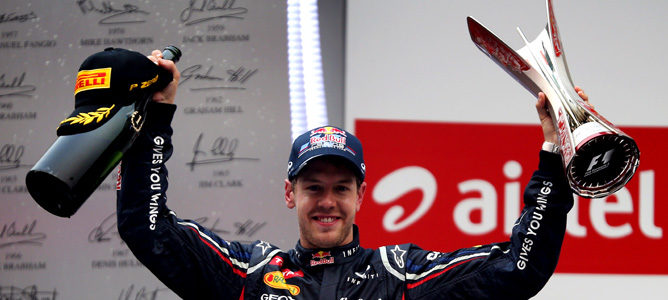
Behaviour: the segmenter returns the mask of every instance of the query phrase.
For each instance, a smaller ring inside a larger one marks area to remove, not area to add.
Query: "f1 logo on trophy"
[[[524,47],[516,51],[508,46],[489,30],[471,17],[467,18],[470,36],[478,48],[535,96],[541,91],[545,93],[548,99],[548,108],[558,132],[560,150],[565,172],[572,190],[578,195],[589,198],[605,197],[621,189],[633,176],[639,163],[639,150],[634,140],[616,127],[582,100],[575,91],[566,61],[565,56],[552,6],[552,0],[546,0],[548,19],[546,28],[530,43],[518,27],[518,31],[525,43]]]

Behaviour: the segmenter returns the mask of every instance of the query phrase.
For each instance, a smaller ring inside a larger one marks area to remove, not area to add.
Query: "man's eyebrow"
[[[321,183],[324,182],[316,178],[306,177],[302,178],[303,183],[304,182],[313,183]],[[337,183],[351,183],[356,181],[352,178],[345,178],[334,182]]]
[[[353,178],[349,177],[338,181],[338,183],[351,183],[356,181]]]

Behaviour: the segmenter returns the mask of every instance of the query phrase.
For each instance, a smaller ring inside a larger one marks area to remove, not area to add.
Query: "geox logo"
[[[102,107],[93,112],[84,113],[80,113],[76,116],[68,118],[64,120],[59,124],[62,124],[68,122],[72,125],[77,124],[86,125],[94,121],[98,123],[103,119],[109,116],[110,112],[115,106],[114,104],[110,107]]]
[[[75,88],[74,95],[80,92],[93,89],[109,88],[110,84],[111,68],[100,68],[102,69],[87,70],[83,70],[78,72]]]

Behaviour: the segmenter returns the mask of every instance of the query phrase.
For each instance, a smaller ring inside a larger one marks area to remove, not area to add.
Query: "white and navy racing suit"
[[[172,153],[170,124],[176,105],[151,103],[151,112],[138,139],[123,159],[120,176],[121,186],[118,192],[118,227],[120,235],[138,259],[168,287],[184,299],[257,299],[268,300],[313,299],[351,300],[404,299],[527,299],[534,295],[544,286],[556,267],[565,230],[567,213],[572,206],[573,198],[561,170],[561,161],[558,155],[541,151],[539,167],[526,188],[524,196],[524,208],[508,242],[487,245],[443,253],[424,250],[413,244],[392,245],[373,250],[360,247],[358,228],[354,227],[354,241],[348,245],[331,249],[303,249],[298,242],[294,249],[284,251],[264,241],[247,244],[225,241],[209,230],[192,221],[179,219],[166,205],[167,171],[164,164]]]

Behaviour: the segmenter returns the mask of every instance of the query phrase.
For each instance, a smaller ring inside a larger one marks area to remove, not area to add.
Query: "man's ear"
[[[364,195],[366,190],[367,184],[366,182],[363,182],[358,189],[357,197],[356,210],[357,211],[359,211],[361,207],[363,200]]]
[[[294,208],[295,207],[294,190],[292,184],[292,182],[287,179],[285,179],[285,200],[286,206],[290,209]]]

